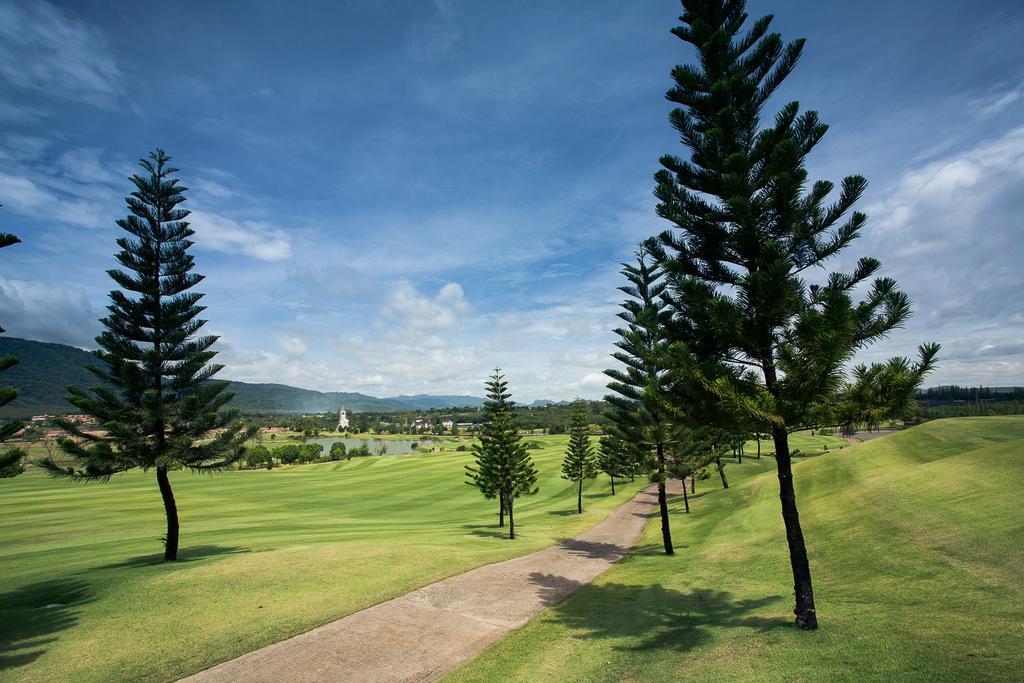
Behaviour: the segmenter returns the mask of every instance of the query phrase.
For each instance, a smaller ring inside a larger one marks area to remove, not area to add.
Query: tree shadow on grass
[[[659,584],[647,585],[605,584],[583,586],[575,599],[559,604],[571,587],[563,577],[535,574],[530,577],[540,588],[544,597],[552,607],[549,618],[573,630],[576,638],[611,638],[623,641],[616,649],[624,651],[640,651],[656,648],[688,651],[712,641],[714,628],[746,628],[764,632],[780,628],[791,628],[791,620],[756,615],[763,608],[781,600],[783,596],[772,596],[756,599],[735,600],[729,592],[702,588],[695,588],[687,592],[666,588]]]
[[[56,633],[75,626],[78,620],[75,608],[92,600],[87,583],[76,579],[66,579],[35,583],[0,595],[0,671],[29,664],[45,653],[46,646],[57,639]]]
[[[163,562],[163,552],[129,558],[119,562],[94,567],[94,570],[129,568],[136,568],[160,565],[172,567],[217,556],[239,554],[251,551],[247,548],[212,545],[198,545],[179,548],[178,559],[173,562]]]
[[[501,538],[503,539],[508,537],[508,527],[500,527],[496,525],[465,524],[461,526],[470,534],[478,537],[489,538]],[[520,526],[517,523],[517,532]]]

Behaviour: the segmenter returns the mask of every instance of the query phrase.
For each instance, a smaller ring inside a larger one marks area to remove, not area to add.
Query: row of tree
[[[387,454],[386,444],[381,444],[377,451],[372,451],[366,442],[348,449],[343,441],[334,441],[325,458],[324,453],[324,445],[315,443],[289,444],[271,450],[259,443],[245,447],[244,464],[253,469],[263,468],[270,469],[277,463],[286,465],[347,460],[358,457]]]
[[[789,434],[815,426],[878,422],[907,409],[934,362],[939,345],[922,344],[917,361],[900,358],[847,371],[856,354],[903,324],[911,313],[909,300],[892,278],[876,277],[881,265],[875,258],[861,257],[849,272],[824,273],[824,266],[853,243],[866,223],[866,215],[851,210],[868,185],[863,176],[848,176],[836,190],[830,181],[809,181],[805,160],[827,131],[815,111],[801,111],[796,101],[785,104],[765,126],[760,120],[767,101],[797,65],[805,41],[785,42],[769,29],[771,16],[747,26],[743,0],[683,0],[682,23],[672,33],[695,48],[697,64],[676,66],[667,98],[677,105],[669,117],[689,157],[663,156],[656,180],[657,213],[673,227],[641,244],[634,263],[624,265],[625,286],[616,354],[620,366],[608,371],[614,438],[644,451],[658,489],[665,553],[673,553],[665,490],[666,478],[687,476],[712,463],[728,486],[720,456],[745,434],[767,434],[773,441],[786,543],[793,575],[796,623],[802,629],[818,628],[807,548],[798,513]]]

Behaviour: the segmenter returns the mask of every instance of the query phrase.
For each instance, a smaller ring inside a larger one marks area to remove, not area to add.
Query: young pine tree
[[[625,443],[616,436],[609,434],[599,439],[599,444],[596,463],[599,470],[610,476],[611,494],[615,496],[615,479],[627,476],[630,472],[629,454]]]
[[[836,417],[831,422],[838,422],[844,432],[854,433],[858,424],[875,425],[896,420],[911,414],[916,407],[916,398],[924,379],[934,368],[938,347],[934,344],[924,344],[919,349],[919,360],[915,363],[904,357],[892,358],[885,362],[866,366],[862,364],[853,369],[853,380],[848,384],[836,409]]]
[[[225,469],[244,456],[243,442],[252,434],[237,422],[235,412],[221,410],[233,395],[225,390],[229,382],[211,380],[223,366],[209,363],[217,353],[210,350],[217,337],[196,335],[206,322],[198,317],[205,308],[197,304],[203,295],[192,290],[204,277],[192,272],[194,258],[190,253],[192,231],[185,219],[190,212],[178,206],[186,200],[166,154],[158,149],[139,163],[146,173],[130,178],[136,189],[126,199],[130,214],[116,223],[129,235],[119,238],[116,257],[123,269],[107,271],[120,288],[110,292],[109,315],[100,321],[105,329],[96,340],[100,348],[95,353],[101,364],[88,368],[102,383],[88,390],[69,386],[69,400],[82,413],[95,417],[105,432],[104,437],[83,432],[67,421],[60,423],[70,436],[60,440],[61,449],[76,461],[77,467],[62,468],[49,458],[42,463],[53,475],[76,481],[105,481],[115,474],[135,468],[154,469],[166,514],[165,561],[177,560],[179,537],[178,515],[169,474],[173,470],[215,471]]]
[[[485,420],[480,432],[479,443],[472,445],[476,463],[465,467],[468,483],[477,487],[486,499],[499,499],[499,527],[504,525],[504,515],[508,513],[509,539],[515,539],[514,506],[516,498],[537,494],[537,471],[524,443],[519,436],[513,413],[514,402],[510,401],[508,385],[499,369],[495,369],[494,375],[486,382],[487,396],[483,409]]]
[[[664,550],[667,555],[674,554],[668,515],[666,487],[667,471],[666,444],[672,439],[673,425],[665,403],[670,388],[666,385],[667,370],[664,365],[668,345],[666,328],[672,320],[661,299],[665,286],[661,279],[662,271],[650,263],[645,246],[637,254],[637,265],[623,264],[622,273],[631,284],[618,288],[628,296],[617,316],[626,323],[626,327],[614,330],[620,338],[615,344],[619,350],[612,355],[623,364],[624,369],[609,369],[604,372],[611,380],[607,386],[613,393],[604,398],[610,406],[609,415],[616,435],[631,445],[637,453],[655,452],[653,464],[645,457],[638,459],[646,468],[653,482],[657,484]]]
[[[797,102],[786,103],[767,126],[761,126],[761,115],[767,101],[796,65],[805,41],[784,44],[778,34],[768,32],[771,17],[761,18],[742,33],[746,18],[743,0],[683,0],[682,24],[672,32],[696,48],[698,65],[677,66],[672,73],[675,84],[666,97],[679,106],[669,116],[691,158],[663,157],[656,178],[659,215],[676,226],[661,236],[668,257],[658,261],[672,284],[669,291],[675,318],[689,331],[689,346],[722,362],[753,370],[764,380],[757,395],[773,418],[753,428],[771,434],[774,442],[781,503],[794,583],[796,625],[806,630],[818,628],[808,557],[796,503],[788,433],[803,426],[818,406],[832,402],[853,354],[902,324],[910,313],[909,301],[891,279],[875,279],[862,301],[854,302],[854,289],[868,282],[881,266],[874,258],[861,258],[851,273],[832,273],[822,286],[805,282],[803,272],[816,272],[858,237],[867,217],[857,212],[845,217],[868,185],[862,176],[846,177],[834,199],[832,182],[808,182],[804,161],[828,129],[812,110],[801,113]],[[721,400],[730,392],[720,385],[708,400]]]
[[[569,444],[561,468],[563,478],[577,483],[578,495],[578,513],[582,513],[582,486],[585,479],[597,477],[597,470],[594,449],[589,436],[589,423],[585,402],[577,397],[572,406],[569,429]]]
[[[8,478],[16,476],[25,470],[21,463],[26,453],[20,448],[12,447],[0,453],[0,478]],[[4,442],[25,426],[19,421],[12,421],[0,426],[0,443]],[[17,398],[17,391],[12,387],[0,387],[0,408]],[[0,248],[4,248],[20,242],[19,238],[12,234],[6,233],[0,233]],[[18,363],[17,357],[10,355],[0,359],[0,373]],[[0,333],[4,332],[3,328],[0,328]]]

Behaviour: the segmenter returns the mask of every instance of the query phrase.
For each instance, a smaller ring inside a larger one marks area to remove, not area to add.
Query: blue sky
[[[496,365],[504,367],[519,400],[602,396],[619,292],[618,266],[642,239],[667,227],[655,217],[651,178],[661,154],[683,152],[666,120],[670,68],[693,58],[689,47],[668,33],[680,11],[672,0],[488,3],[467,0],[211,3],[0,1],[0,226],[25,242],[0,254],[0,321],[11,335],[90,347],[111,283],[107,277],[133,162],[158,145],[174,156],[189,194],[209,321],[229,378],[370,393],[481,393],[482,378]],[[862,361],[912,353],[920,341],[939,341],[945,347],[932,383],[1024,384],[1024,5],[1018,2],[756,2],[747,7],[753,17],[773,12],[783,38],[807,37],[803,61],[772,102],[772,110],[792,98],[817,111],[832,128],[812,158],[812,175],[833,180],[861,172],[872,184],[860,207],[871,215],[863,237],[837,267],[865,254],[877,256],[911,296],[917,313],[908,327],[870,350]]]

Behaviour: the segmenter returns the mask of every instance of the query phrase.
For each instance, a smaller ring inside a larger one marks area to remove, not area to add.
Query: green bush
[[[330,459],[336,461],[343,459],[347,456],[347,451],[345,443],[337,440],[336,442],[332,443],[330,451]]]

